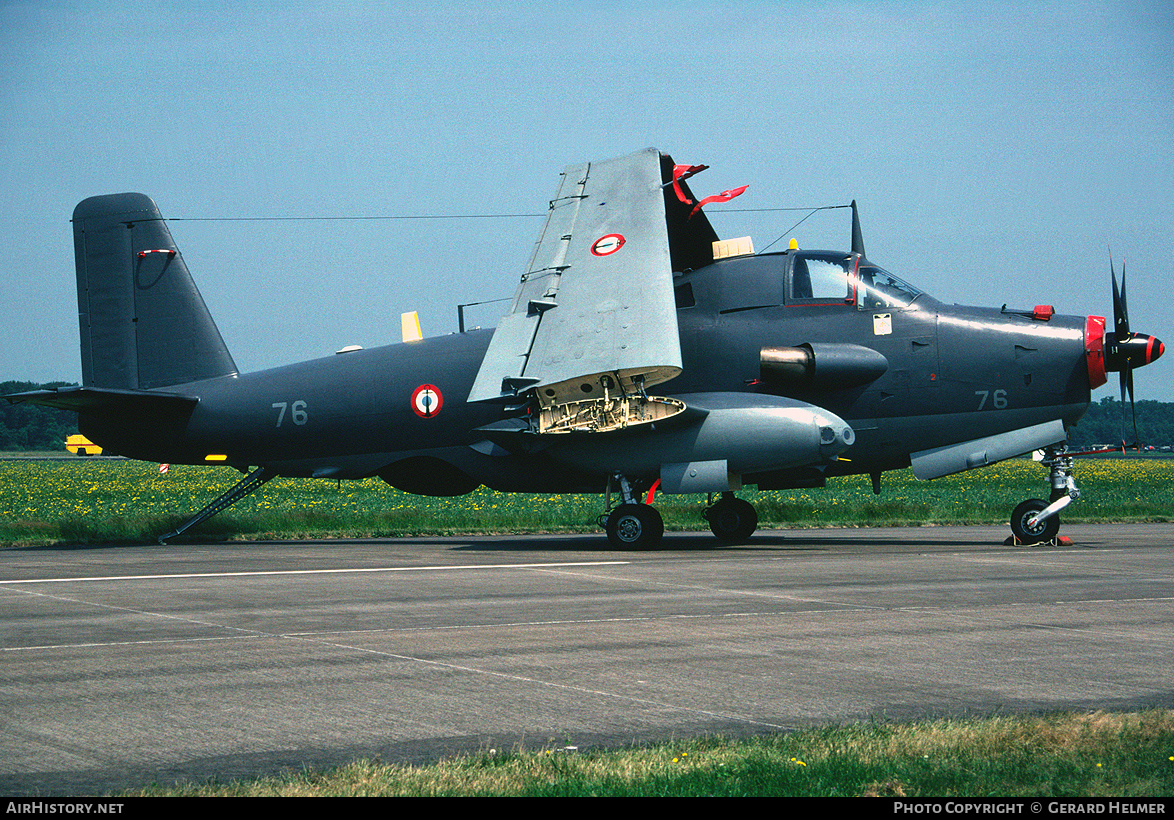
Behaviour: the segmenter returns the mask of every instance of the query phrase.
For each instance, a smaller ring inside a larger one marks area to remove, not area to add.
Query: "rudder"
[[[144,194],[126,193],[92,197],[78,203],[73,216],[83,379],[85,387],[140,389],[157,388],[238,373],[237,369],[155,203]]]

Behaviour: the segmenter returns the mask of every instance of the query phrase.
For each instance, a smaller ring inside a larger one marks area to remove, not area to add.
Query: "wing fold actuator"
[[[662,158],[654,148],[621,158],[566,168],[546,221],[508,312],[500,322],[484,358],[469,398],[472,402],[532,395],[540,404],[539,432],[599,431],[653,421],[678,413],[685,407],[677,401],[647,396],[646,388],[677,376],[682,368],[662,179]]]

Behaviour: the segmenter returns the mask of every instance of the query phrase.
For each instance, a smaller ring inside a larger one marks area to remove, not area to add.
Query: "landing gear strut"
[[[1022,544],[1054,543],[1060,526],[1059,512],[1073,501],[1079,499],[1080,492],[1072,475],[1074,458],[1067,453],[1066,445],[1060,444],[1047,447],[1042,463],[1050,469],[1049,479],[1051,490],[1050,503],[1037,499],[1029,499],[1018,505],[1012,515],[1010,525],[1016,542]]]
[[[219,497],[204,507],[198,512],[174,530],[158,537],[158,543],[161,544],[184,533],[190,528],[210,518],[256,490],[274,477],[275,473],[264,467],[258,467]]]
[[[637,550],[651,549],[658,545],[664,533],[663,518],[653,507],[638,500],[638,494],[625,477],[617,475],[612,480],[618,484],[621,500],[621,504],[600,517],[600,523],[605,528],[609,541],[614,548]],[[612,482],[608,483],[608,502],[610,507],[610,497]]]

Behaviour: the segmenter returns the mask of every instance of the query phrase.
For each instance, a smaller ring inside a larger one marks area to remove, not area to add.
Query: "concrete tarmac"
[[[718,733],[743,736],[823,723],[1056,710],[1174,708],[1174,525],[1065,525],[1072,547],[1006,547],[1004,527],[760,531],[748,545],[716,549],[709,534],[669,534],[658,552],[611,552],[603,535],[472,537],[0,550],[0,794],[74,795],[147,784],[251,777],[292,768],[331,766],[364,756],[412,763],[475,750],[624,744]]]

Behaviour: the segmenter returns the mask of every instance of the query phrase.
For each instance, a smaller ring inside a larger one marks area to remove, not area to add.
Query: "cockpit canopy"
[[[868,312],[913,309],[923,291],[870,262],[860,254],[842,251],[802,250],[793,249],[786,252],[739,256],[720,260],[695,272],[681,272],[675,286],[676,307],[683,310],[705,304],[723,314],[755,309],[796,306],[853,308]]]
[[[855,302],[862,310],[908,307],[923,292],[858,255],[829,251],[800,251],[788,253],[790,263],[786,266],[787,302]]]

